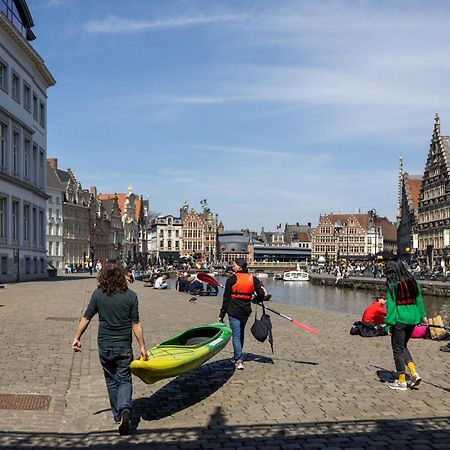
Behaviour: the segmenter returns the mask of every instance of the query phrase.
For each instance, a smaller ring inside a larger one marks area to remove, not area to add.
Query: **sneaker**
[[[411,377],[410,387],[417,387],[420,383],[422,379],[418,373],[416,372],[414,376]]]
[[[239,370],[243,370],[244,368],[243,361],[237,361],[235,364],[236,369]]]
[[[124,409],[122,412],[119,427],[119,434],[122,435],[128,435],[130,430],[131,420],[131,413],[129,409]]]
[[[388,383],[388,387],[392,389],[406,391],[407,389],[407,382],[401,383],[397,380],[396,380],[392,383]]]

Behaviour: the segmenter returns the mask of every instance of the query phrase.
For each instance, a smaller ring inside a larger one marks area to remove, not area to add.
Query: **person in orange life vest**
[[[366,323],[373,323],[379,325],[383,325],[385,322],[385,318],[387,311],[386,306],[385,308],[386,303],[386,299],[384,295],[381,295],[376,298],[376,300],[369,305],[364,312],[362,318],[361,322]]]
[[[234,360],[236,369],[241,370],[244,368],[243,363],[243,352],[245,326],[252,311],[251,304],[254,292],[256,295],[253,302],[261,302],[264,298],[265,292],[258,278],[250,274],[247,269],[247,263],[244,259],[238,258],[232,264],[233,275],[229,277],[226,283],[223,297],[223,301],[219,316],[219,321],[222,321],[227,313],[232,331],[232,341],[234,353]]]

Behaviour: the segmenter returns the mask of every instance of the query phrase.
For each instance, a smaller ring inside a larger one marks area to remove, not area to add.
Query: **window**
[[[13,136],[12,157],[12,171],[14,176],[18,176],[19,174],[19,134],[17,131],[13,131]]]
[[[32,105],[33,109],[32,108],[33,116],[37,121],[38,117],[38,96],[33,91],[33,101]]]
[[[8,271],[8,257],[6,256],[2,256],[1,259],[1,274],[3,275],[7,275]]]
[[[46,114],[45,105],[41,100],[39,103],[39,122],[42,127],[45,127],[46,121]]]
[[[23,165],[23,177],[25,181],[29,181],[30,179],[30,171],[31,147],[31,143],[27,138],[24,142],[24,151],[23,158],[24,158]]]
[[[57,242],[55,243],[56,245],[55,255],[58,256],[60,255],[60,242]]]
[[[24,240],[26,241],[30,241],[30,205],[24,205],[23,212],[23,232]]]
[[[12,239],[16,241],[19,240],[19,202],[17,201],[13,201],[12,206]]]
[[[43,150],[40,150],[39,159],[39,180],[38,185],[40,189],[44,189],[45,183],[44,175],[45,173],[44,153]]]
[[[0,122],[0,171],[5,172],[6,172],[7,168],[7,126],[4,124]]]
[[[31,89],[30,85],[25,82],[23,84],[23,104],[25,108],[26,109],[31,112]]]
[[[36,187],[38,183],[38,148],[36,144],[33,144],[33,183]]]
[[[7,91],[8,91],[8,67],[6,63],[2,60],[0,58],[0,88],[2,88]]]
[[[48,253],[50,256],[53,255],[53,243],[54,242],[50,241],[48,243]]]
[[[33,207],[32,212],[32,226],[33,234],[32,236],[34,245],[37,246],[38,242],[38,232],[37,215],[37,211],[36,207]]]
[[[0,197],[0,240],[6,240],[7,235],[6,237],[7,209],[7,199],[3,197]]]
[[[36,257],[33,259],[34,273],[37,273],[38,271],[38,261]]]
[[[44,215],[44,211],[40,210],[39,213],[39,247],[41,247],[44,245],[45,239],[45,234]]]
[[[13,72],[12,73],[12,85],[11,94],[12,96],[16,101],[20,102],[20,93],[21,95],[20,86],[20,77],[17,73]]]
[[[25,257],[25,272],[26,274],[30,274],[30,268],[31,262],[30,257]]]
[[[53,219],[53,211],[51,207],[50,209],[49,207],[48,212],[49,219]]]

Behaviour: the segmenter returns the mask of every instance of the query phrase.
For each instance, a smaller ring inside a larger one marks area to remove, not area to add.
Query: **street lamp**
[[[334,230],[335,238],[337,242],[337,246],[336,259],[337,261],[339,259],[340,247],[340,234],[344,226],[346,226],[346,222],[345,221],[337,220],[334,225]]]

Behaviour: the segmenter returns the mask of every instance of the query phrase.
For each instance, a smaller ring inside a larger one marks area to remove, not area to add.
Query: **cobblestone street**
[[[39,410],[7,409],[13,406],[0,402],[0,448],[136,448],[168,449],[233,448],[287,449],[304,448],[409,448],[414,449],[449,448],[450,428],[450,354],[439,351],[440,342],[425,340],[412,341],[410,347],[423,381],[419,388],[405,392],[391,391],[385,384],[393,379],[393,361],[388,337],[366,339],[349,335],[349,329],[356,318],[332,312],[332,297],[328,312],[274,303],[273,308],[317,328],[321,335],[313,335],[272,314],[275,354],[271,354],[269,344],[255,342],[247,326],[245,371],[235,372],[230,360],[232,353],[231,343],[214,358],[199,368],[179,377],[148,385],[134,378],[133,435],[119,437],[110,412],[108,398],[98,357],[96,340],[97,322],[96,317],[82,339],[82,353],[74,354],[70,346],[77,323],[96,285],[95,277],[73,275],[46,281],[6,285],[0,292],[0,398],[10,398],[7,394],[34,394],[51,397],[48,409]],[[131,286],[139,296],[141,317],[148,348],[189,326],[216,321],[222,298],[201,297],[194,303],[188,301],[190,296],[173,290],[156,291],[137,282]]]

